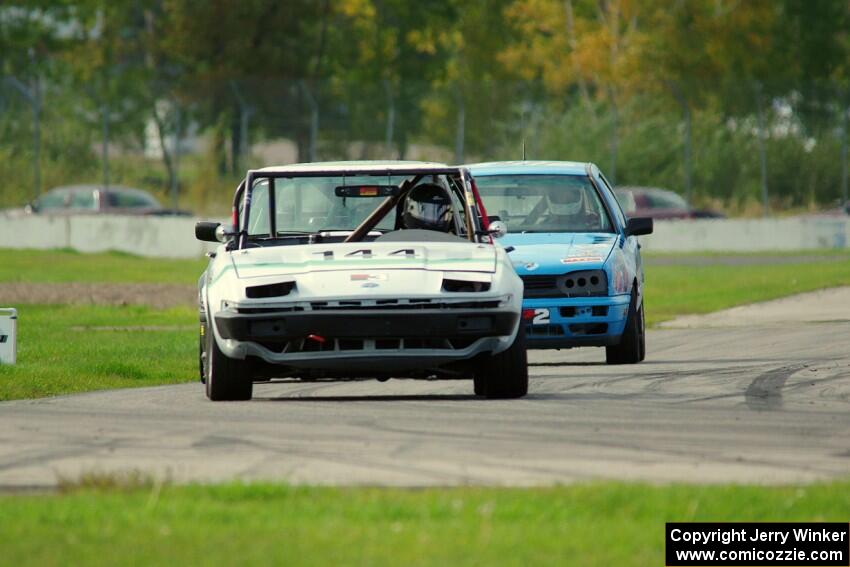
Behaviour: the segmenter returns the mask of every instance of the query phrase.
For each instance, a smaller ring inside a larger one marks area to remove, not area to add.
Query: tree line
[[[176,187],[181,164],[167,140],[194,124],[209,136],[209,166],[219,177],[238,175],[245,166],[250,143],[280,138],[294,140],[299,161],[341,157],[406,157],[413,142],[443,147],[455,160],[519,158],[523,147],[530,158],[594,160],[618,183],[665,185],[697,199],[800,206],[846,198],[848,80],[850,3],[834,0],[402,0],[28,0],[0,5],[0,159],[8,187],[4,196],[29,194],[32,158],[58,178],[75,167],[95,168],[106,157],[93,150],[102,137],[129,145],[142,144],[151,123],[163,144],[160,184]],[[361,142],[379,150],[352,156],[348,142]]]

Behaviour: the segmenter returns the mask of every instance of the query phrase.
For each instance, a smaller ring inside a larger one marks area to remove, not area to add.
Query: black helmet
[[[422,184],[412,188],[407,195],[402,214],[402,222],[405,229],[421,229],[448,232],[451,226],[452,218],[452,209],[450,197],[445,189],[435,184]]]

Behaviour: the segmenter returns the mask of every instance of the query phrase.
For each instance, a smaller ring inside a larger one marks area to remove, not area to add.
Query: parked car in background
[[[62,186],[52,189],[26,206],[23,211],[32,214],[117,214],[146,215],[166,215],[189,216],[190,212],[165,208],[149,193],[143,190],[120,186],[85,185]]]
[[[620,186],[614,190],[616,197],[627,216],[632,217],[645,217],[659,219],[725,218],[723,214],[715,211],[693,208],[684,197],[672,191],[653,187]]]
[[[634,364],[645,358],[643,273],[638,236],[652,233],[653,221],[647,218],[626,219],[602,173],[593,163],[521,161],[468,165],[491,221],[497,216],[509,232],[499,241],[508,248],[515,268],[524,283],[523,312],[528,348],[606,347],[606,361],[610,364]]]

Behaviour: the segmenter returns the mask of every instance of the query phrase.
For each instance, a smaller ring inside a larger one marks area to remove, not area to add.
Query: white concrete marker
[[[0,364],[16,364],[16,338],[17,310],[13,308],[0,308]]]

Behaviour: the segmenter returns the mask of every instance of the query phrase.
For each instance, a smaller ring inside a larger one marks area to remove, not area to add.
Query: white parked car
[[[195,227],[198,240],[221,242],[199,282],[201,379],[211,400],[250,400],[254,381],[274,378],[327,379],[391,378],[473,378],[475,393],[496,399],[525,396],[528,382],[524,332],[520,320],[523,286],[503,248],[492,242],[505,231],[502,223],[489,224],[467,169],[420,162],[344,162],[292,165],[250,171],[235,193],[232,227],[203,221]]]

